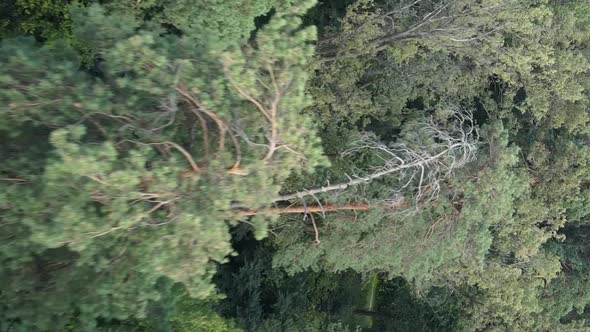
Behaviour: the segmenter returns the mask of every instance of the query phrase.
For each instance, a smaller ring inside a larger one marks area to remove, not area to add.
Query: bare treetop
[[[453,171],[462,167],[475,158],[478,132],[473,122],[473,116],[471,112],[454,111],[448,124],[444,125],[438,123],[431,119],[419,125],[421,134],[429,136],[432,141],[428,144],[417,147],[410,147],[409,142],[399,142],[389,145],[384,144],[373,134],[367,133],[362,135],[342,156],[350,156],[368,150],[373,150],[381,161],[381,165],[373,167],[367,175],[353,175],[346,181],[335,184],[301,191],[277,197],[274,202],[298,199],[325,193],[340,191],[378,179],[396,174],[398,178],[406,180],[400,187],[391,189],[391,202],[399,200],[399,193],[414,183],[416,192],[415,197],[416,201],[431,200],[436,199],[440,190],[440,184],[442,180],[452,175]]]

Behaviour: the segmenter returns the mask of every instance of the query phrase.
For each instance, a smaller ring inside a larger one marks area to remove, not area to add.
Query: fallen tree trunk
[[[321,205],[303,206],[299,206],[277,207],[261,209],[257,210],[253,209],[243,210],[239,212],[240,215],[245,216],[251,216],[261,214],[282,214],[305,213],[318,213],[338,211],[345,210],[352,210],[365,211],[369,209],[370,207],[368,203],[353,203],[349,204],[340,205],[332,204]]]
[[[366,211],[372,208],[385,207],[389,209],[395,209],[404,208],[409,206],[409,202],[405,200],[401,200],[393,204],[388,204],[385,206],[381,204],[358,203],[340,204],[309,205],[305,206],[303,205],[279,207],[266,208],[255,210],[257,209],[243,209],[238,212],[239,215],[246,216],[251,216],[261,214],[286,214],[309,213],[319,213],[341,211],[347,210]]]

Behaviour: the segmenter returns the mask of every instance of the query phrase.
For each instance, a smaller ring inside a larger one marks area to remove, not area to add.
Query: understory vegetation
[[[86,0],[82,1],[10,0],[0,3],[0,331],[228,331],[590,331],[590,22],[590,2],[583,0],[202,0]]]

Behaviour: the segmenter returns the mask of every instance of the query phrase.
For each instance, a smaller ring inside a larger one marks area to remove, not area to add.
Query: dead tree
[[[475,158],[478,133],[471,113],[455,111],[452,116],[452,120],[445,126],[438,125],[433,119],[421,124],[422,134],[429,135],[431,139],[431,144],[416,148],[410,147],[408,143],[400,142],[389,145],[382,143],[373,134],[365,134],[348,149],[344,155],[348,155],[367,150],[374,151],[382,161],[381,165],[374,167],[370,173],[362,176],[351,176],[348,180],[336,184],[298,191],[276,197],[273,202],[289,201],[295,199],[302,200],[308,197],[313,197],[318,202],[316,195],[340,191],[386,177],[395,176],[401,179],[405,179],[400,187],[392,189],[391,199],[383,203],[398,206],[400,202],[399,196],[410,186],[414,186],[416,201],[432,200],[436,199],[440,191],[441,181],[452,175],[454,171],[464,166]]]
[[[394,8],[379,10],[372,9],[373,13],[369,14],[365,21],[353,28],[339,35],[321,39],[318,43],[318,53],[323,61],[331,61],[341,58],[354,58],[363,54],[347,52],[339,54],[345,44],[365,29],[379,29],[378,33],[368,41],[366,49],[378,52],[386,49],[389,45],[403,41],[436,38],[441,42],[447,41],[458,43],[466,43],[477,42],[486,36],[494,33],[501,32],[504,27],[500,24],[495,24],[491,26],[479,23],[484,18],[495,17],[502,11],[510,7],[517,11],[518,3],[512,0],[508,0],[498,3],[474,2],[470,4],[462,4],[452,0],[437,1],[429,0],[412,0],[410,1],[402,1]],[[409,19],[414,21],[409,24],[402,24]]]

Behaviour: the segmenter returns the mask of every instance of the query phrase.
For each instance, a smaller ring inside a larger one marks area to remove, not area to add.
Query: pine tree
[[[232,253],[228,229],[240,219],[239,207],[258,208],[277,195],[281,181],[293,171],[300,172],[324,163],[311,120],[300,117],[300,110],[310,103],[303,90],[306,81],[305,64],[313,52],[314,27],[300,29],[301,15],[313,3],[305,2],[278,12],[257,34],[252,46],[229,43],[223,53],[214,45],[194,45],[194,38],[160,35],[157,31],[114,28],[119,17],[95,5],[75,15],[78,38],[99,52],[98,77],[81,71],[76,52],[66,47],[41,46],[28,38],[1,41],[0,99],[4,107],[0,120],[3,162],[0,167],[0,219],[2,224],[1,267],[2,329],[60,330],[74,318],[83,330],[92,330],[99,320],[104,321],[146,317],[146,309],[162,297],[163,291],[156,287],[161,280],[182,284],[193,298],[209,298],[216,293],[210,281],[219,263]],[[259,217],[257,231],[265,234],[265,217]]]
[[[496,329],[533,330],[580,328],[585,323],[571,314],[565,302],[559,310],[551,311],[551,305],[564,300],[554,290],[551,296],[541,296],[560,284],[565,276],[558,255],[546,249],[546,243],[564,239],[561,228],[570,223],[579,223],[587,220],[587,189],[584,184],[587,177],[587,111],[586,73],[587,69],[587,6],[584,2],[530,1],[418,1],[380,2],[360,1],[349,8],[338,31],[320,36],[318,55],[309,89],[317,101],[307,110],[328,129],[324,135],[326,153],[333,156],[332,168],[313,179],[294,179],[289,185],[304,192],[370,168],[380,161],[379,154],[370,153],[339,161],[338,156],[347,149],[346,142],[356,139],[358,132],[372,132],[382,144],[381,148],[407,142],[406,132],[418,132],[414,124],[425,117],[444,117],[448,109],[472,109],[479,125],[485,124],[476,160],[440,183],[438,199],[413,205],[420,192],[416,186],[394,178],[376,180],[336,195],[319,197],[343,202],[368,201],[372,211],[349,213],[343,211],[315,221],[317,230],[293,218],[283,219],[276,242],[279,248],[274,264],[295,273],[306,269],[340,271],[351,268],[362,273],[384,272],[391,277],[404,276],[425,297],[433,287],[448,289],[463,309],[458,320],[464,330],[492,330]],[[403,205],[383,204],[391,190],[401,188],[398,195],[415,210]],[[320,243],[313,244],[314,232],[319,235]]]

